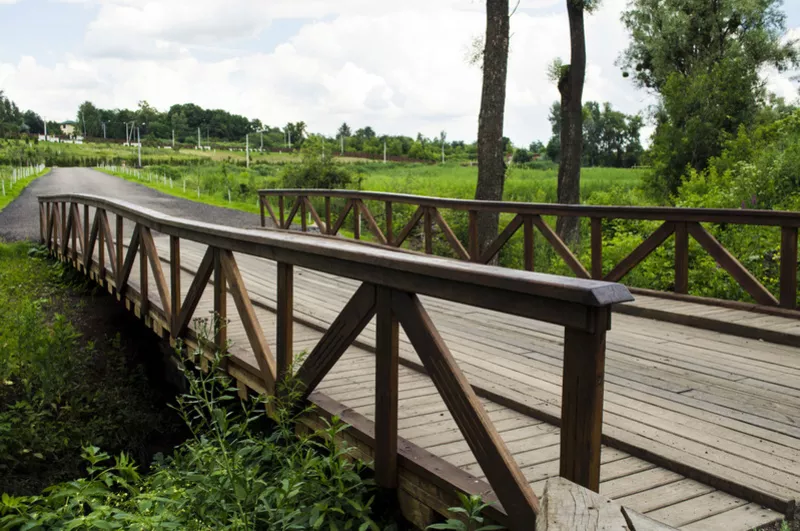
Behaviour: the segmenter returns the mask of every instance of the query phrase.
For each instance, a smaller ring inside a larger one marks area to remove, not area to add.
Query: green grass
[[[18,180],[13,186],[10,179],[1,177],[0,178],[4,180],[5,193],[3,196],[3,184],[0,184],[0,212],[9,204],[32,182],[36,179],[48,173],[49,169],[47,168],[27,178]]]

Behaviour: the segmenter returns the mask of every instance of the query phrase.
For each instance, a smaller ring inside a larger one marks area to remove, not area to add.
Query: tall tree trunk
[[[487,21],[485,43],[483,58],[483,80],[478,135],[478,180],[474,198],[484,200],[502,200],[506,167],[503,149],[503,130],[509,39],[509,0],[487,0]],[[498,235],[499,214],[479,212],[477,216],[478,248],[483,252]]]
[[[576,204],[580,202],[580,176],[583,138],[582,137],[582,96],[585,78],[586,58],[583,0],[566,0],[570,28],[571,56],[570,65],[565,68],[559,81],[559,89],[561,96],[561,159],[558,176],[557,197],[559,203],[568,204]],[[557,220],[557,232],[566,242],[575,242],[579,237],[579,218],[562,216]]]

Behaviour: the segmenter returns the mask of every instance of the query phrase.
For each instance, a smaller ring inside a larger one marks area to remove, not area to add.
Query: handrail
[[[260,229],[242,229],[186,220],[126,202],[83,193],[39,196],[41,237],[52,253],[90,273],[126,300],[133,300],[143,316],[158,320],[173,340],[192,336],[191,321],[207,284],[213,285],[214,310],[220,324],[228,322],[227,293],[232,296],[268,393],[275,391],[275,382],[286,374],[293,361],[293,267],[297,266],[363,282],[296,373],[308,396],[374,317],[376,322],[375,470],[379,486],[397,488],[397,432],[399,331],[402,327],[491,484],[515,528],[528,528],[539,509],[538,500],[503,442],[424,307],[418,295],[426,295],[510,314],[537,319],[564,326],[560,475],[595,491],[599,486],[605,344],[613,304],[633,300],[625,286],[602,281],[578,279],[464,263],[412,253],[401,253],[348,241]],[[267,343],[237,265],[234,252],[277,261],[277,322],[275,356]],[[185,298],[181,298],[181,239],[208,246]],[[152,232],[169,236],[170,261],[163,264]],[[225,325],[214,328],[214,346],[227,349]],[[135,224],[126,251],[124,221]],[[137,256],[139,264],[138,293],[131,280]],[[117,216],[114,230],[109,221],[109,213]],[[155,284],[157,295],[151,296],[150,283]]]
[[[400,247],[418,224],[422,224],[425,253],[433,254],[433,225],[438,225],[452,252],[457,258],[475,263],[490,263],[521,227],[524,232],[524,267],[531,272],[534,268],[534,228],[539,232],[577,277],[619,281],[674,234],[676,244],[674,293],[688,294],[690,236],[763,308],[780,307],[792,310],[797,307],[798,287],[798,228],[800,224],[800,212],[784,211],[661,207],[575,205],[468,200],[366,191],[307,189],[259,190],[262,226],[266,226],[267,214],[276,227],[288,230],[299,212],[301,230],[308,231],[308,214],[323,234],[337,235],[348,217],[352,218],[353,237],[360,240],[363,223],[378,243],[395,248]],[[769,226],[779,227],[781,231],[780,294],[776,297],[708,232],[700,223]],[[603,271],[603,221],[613,219],[648,220],[663,221],[662,225],[610,271]],[[591,221],[591,264],[588,270],[541,216],[586,217]],[[479,211],[516,215],[497,238],[483,249],[478,249],[477,220]],[[440,209],[469,212],[467,243],[462,242],[442,216]],[[393,204],[417,206],[411,220],[398,232],[394,231]],[[345,199],[344,209],[337,214],[331,212],[331,198]],[[384,202],[384,212],[373,214],[364,201]],[[324,198],[324,220],[309,198]],[[277,216],[269,198],[278,198]]]

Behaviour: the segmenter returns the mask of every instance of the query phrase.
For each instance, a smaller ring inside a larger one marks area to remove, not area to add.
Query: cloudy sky
[[[0,88],[24,109],[32,108],[48,119],[74,119],[78,104],[87,99],[104,108],[133,107],[142,99],[162,110],[174,103],[192,102],[205,107],[222,108],[276,125],[304,119],[311,131],[332,134],[344,120],[354,128],[370,125],[380,133],[434,136],[444,129],[450,139],[475,139],[480,96],[480,70],[466,62],[470,42],[486,29],[482,0],[224,0],[0,0]],[[548,108],[558,97],[557,89],[546,79],[546,66],[556,57],[568,58],[569,40],[564,0],[523,0],[513,19],[507,98],[506,134],[518,145],[549,138]],[[614,107],[629,113],[641,112],[653,100],[622,77],[614,62],[628,40],[619,18],[627,0],[603,0],[602,8],[587,19],[588,70],[585,100],[611,101]],[[774,91],[793,100],[798,96],[798,84],[771,72],[768,81]],[[791,31],[800,37],[800,1],[790,0],[785,7]]]

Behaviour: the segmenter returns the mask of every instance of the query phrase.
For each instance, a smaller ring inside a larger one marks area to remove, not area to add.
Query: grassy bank
[[[19,179],[15,182],[10,178],[10,169],[5,172],[0,172],[0,180],[3,180],[0,184],[0,211],[4,208],[20,195],[21,192],[33,181],[49,172],[49,168],[41,168],[40,170],[28,177]],[[3,173],[8,173],[8,175],[3,175]]]

